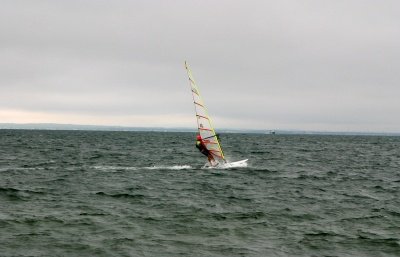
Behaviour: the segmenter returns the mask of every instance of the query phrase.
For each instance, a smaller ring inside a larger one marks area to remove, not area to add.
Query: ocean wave
[[[8,197],[17,199],[21,199],[21,200],[30,196],[33,194],[43,194],[43,192],[31,191],[33,190],[18,189],[10,187],[0,187],[0,195],[8,196]]]
[[[93,166],[91,167],[97,170],[108,171],[132,170],[183,170],[192,169],[192,166],[188,165],[171,165],[173,166],[161,165],[159,166],[155,165],[155,166],[135,167],[114,166]]]
[[[367,215],[365,216],[356,217],[342,218],[339,220],[344,221],[357,221],[366,220],[377,219],[381,219],[385,217],[384,215]]]
[[[363,244],[369,246],[369,247],[374,246],[378,246],[382,248],[385,246],[385,247],[389,247],[394,249],[398,249],[399,246],[400,248],[400,240],[397,239],[399,238],[391,238],[393,237],[385,238],[370,238],[366,236],[362,235],[357,237],[358,242],[359,240],[358,244],[361,245]]]
[[[145,197],[145,195],[140,194],[136,194],[120,193],[114,193],[116,194],[101,192],[97,192],[96,195],[106,196],[110,197],[119,198],[129,198],[140,199]]]
[[[92,166],[91,168],[93,168],[97,170],[106,171],[110,171],[127,170],[136,170],[140,169],[136,167],[131,167],[115,166],[105,166],[100,165],[96,166]]]
[[[149,170],[157,170],[161,169],[174,170],[180,170],[191,169],[193,168],[189,165],[175,165],[171,166],[158,166],[144,167],[142,168]]]
[[[48,168],[43,167],[30,167],[26,166],[28,167],[2,167],[0,168],[0,172],[18,171],[27,171],[44,170]]]

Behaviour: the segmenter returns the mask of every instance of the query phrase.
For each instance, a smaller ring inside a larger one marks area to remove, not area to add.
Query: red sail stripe
[[[221,152],[219,150],[209,149],[207,149],[211,152]]]
[[[200,115],[196,114],[197,117],[200,117],[208,120],[210,118]]]
[[[204,108],[206,108],[204,106],[199,103],[195,102],[193,103],[196,104]]]
[[[215,157],[222,158],[223,159],[221,155],[218,155],[214,153],[212,153],[210,154],[217,156]]]

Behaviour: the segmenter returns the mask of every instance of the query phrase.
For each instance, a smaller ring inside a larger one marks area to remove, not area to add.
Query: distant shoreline
[[[55,130],[78,131],[113,131],[148,132],[190,132],[194,133],[198,130],[191,128],[178,127],[174,128],[164,127],[136,127],[114,126],[90,125],[65,124],[47,123],[30,123],[26,124],[8,123],[0,123],[0,129],[3,130],[9,129],[10,130]],[[240,129],[228,129],[220,128],[222,129],[217,129],[219,133],[234,133],[257,134],[262,134],[274,136],[277,135],[340,135],[347,136],[345,135],[354,136],[400,136],[400,132],[352,132],[330,131],[314,131],[292,130],[282,130]]]

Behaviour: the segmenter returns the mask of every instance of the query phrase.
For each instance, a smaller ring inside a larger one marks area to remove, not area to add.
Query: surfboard
[[[212,169],[213,168],[218,169],[222,169],[239,168],[243,168],[248,166],[248,162],[247,164],[248,159],[244,159],[246,160],[242,160],[233,162],[228,162],[221,164],[215,165],[217,166],[211,166],[208,162],[202,167],[204,168],[208,168]]]
[[[247,164],[248,159],[244,159],[246,160],[242,160],[233,162],[228,162],[224,165],[227,166],[229,168],[236,168],[243,167],[247,167],[248,163]]]

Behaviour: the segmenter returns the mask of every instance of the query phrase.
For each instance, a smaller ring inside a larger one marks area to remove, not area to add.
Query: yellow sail
[[[208,113],[201,95],[186,61],[185,62],[185,67],[187,71],[189,79],[195,110],[199,134],[200,134],[206,147],[210,152],[213,155],[214,159],[220,163],[226,163],[225,159],[220,143],[213,127],[211,119]]]

